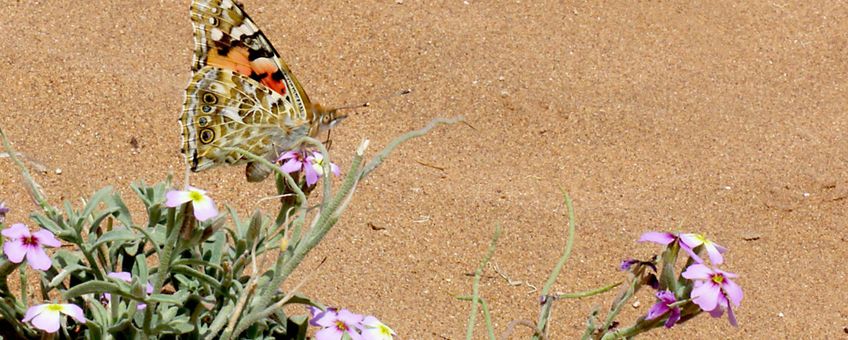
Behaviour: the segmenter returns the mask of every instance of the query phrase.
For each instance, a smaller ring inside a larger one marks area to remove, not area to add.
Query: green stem
[[[487,332],[490,340],[495,340],[494,328],[491,320],[491,316],[486,300],[482,297],[478,297],[483,313],[484,319],[486,323]],[[473,301],[473,296],[460,296],[456,298],[464,301]]]
[[[578,292],[562,294],[554,296],[558,299],[566,299],[583,298],[592,296],[606,292],[622,284],[624,282],[617,282],[605,286],[589,290]]]
[[[58,213],[54,207],[50,206],[39,185],[35,182],[28,169],[17,156],[17,153],[9,141],[1,127],[0,130],[0,138],[2,138],[2,143],[10,158],[17,166],[21,172],[27,189],[34,200],[51,219],[57,216]]]
[[[568,261],[573,247],[575,235],[575,216],[572,201],[569,195],[563,191],[564,200],[568,211],[568,236],[563,253],[558,262],[555,266],[541,292],[542,297],[547,297],[562,269]],[[544,334],[554,299],[550,298],[545,301],[542,307],[537,325],[536,334]],[[541,338],[534,334],[532,339],[537,340]]]
[[[497,225],[493,236],[491,240],[486,254],[477,268],[475,272],[472,289],[472,303],[469,317],[466,332],[466,339],[471,340],[473,336],[473,330],[475,325],[475,321],[477,313],[477,305],[480,300],[479,293],[479,283],[483,270],[493,255],[496,248],[497,242],[501,235],[501,229],[500,225]]]

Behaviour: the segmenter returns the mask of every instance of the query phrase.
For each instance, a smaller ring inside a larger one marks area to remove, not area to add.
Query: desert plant
[[[144,206],[143,219],[131,213],[120,194],[107,187],[96,192],[78,208],[67,201],[61,209],[52,207],[0,129],[7,152],[21,170],[27,190],[41,209],[30,216],[40,230],[34,231],[20,222],[4,229],[4,256],[0,256],[0,335],[10,338],[34,338],[42,331],[63,338],[158,338],[181,337],[198,339],[265,338],[305,338],[309,317],[305,315],[287,315],[282,308],[289,304],[300,304],[312,307],[313,325],[341,313],[297,292],[300,282],[289,292],[279,289],[283,283],[340,218],[360,181],[370,174],[402,142],[424,134],[439,124],[455,123],[459,119],[436,119],[425,127],[396,138],[369,162],[364,162],[367,139],[359,146],[341,185],[333,193],[332,176],[323,176],[322,201],[312,210],[307,195],[314,181],[298,171],[293,177],[278,165],[242,150],[234,150],[275,170],[275,183],[281,198],[280,208],[272,218],[257,210],[248,218],[241,217],[230,207],[225,214],[218,214],[214,202],[204,191],[186,185],[185,190],[175,190],[171,179],[150,186],[142,182],[132,184],[132,191]],[[317,166],[321,175],[333,172],[327,151],[319,141],[304,137],[300,144],[313,148],[321,160],[303,167]],[[392,331],[375,319],[358,316],[361,321],[352,332],[382,331],[383,335]],[[32,273],[38,276],[38,299],[47,303],[37,304],[31,302],[27,276]],[[20,274],[21,290],[13,293],[7,282],[16,271]],[[274,263],[268,267],[256,265],[265,256]],[[48,258],[44,246],[59,247]],[[25,271],[24,258],[33,271]],[[71,316],[63,321],[61,314]]]

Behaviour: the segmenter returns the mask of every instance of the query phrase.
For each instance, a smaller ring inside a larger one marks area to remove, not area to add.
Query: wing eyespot
[[[212,111],[212,107],[208,105],[203,105],[201,108],[201,109],[204,113],[208,113]]]
[[[209,121],[207,117],[199,117],[198,120],[198,125],[201,127],[205,127],[208,125]]]
[[[200,133],[200,140],[203,144],[207,144],[211,143],[214,139],[214,135],[215,135],[214,131],[211,129],[203,129]]]
[[[207,92],[202,95],[202,99],[204,103],[208,104],[213,105],[217,103],[218,99],[216,95],[210,92]]]

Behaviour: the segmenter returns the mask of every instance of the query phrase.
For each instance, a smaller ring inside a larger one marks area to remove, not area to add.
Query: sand
[[[471,126],[448,126],[402,146],[361,187],[343,218],[283,289],[313,271],[322,257],[329,259],[302,291],[328,304],[376,315],[406,339],[463,339],[470,305],[453,297],[470,293],[473,273],[497,223],[505,230],[493,261],[508,278],[541,287],[563,249],[566,230],[560,188],[573,195],[578,222],[575,252],[554,288],[566,293],[596,287],[624,278],[615,268],[624,257],[648,258],[659,248],[634,242],[642,232],[656,230],[701,232],[730,249],[724,269],[738,274],[746,296],[737,311],[740,327],[704,316],[673,329],[653,332],[658,338],[842,338],[848,325],[847,257],[848,177],[848,62],[848,7],[835,2],[565,3],[554,1],[369,1],[244,1],[247,11],[269,37],[314,100],[331,106],[372,101],[333,131],[333,155],[344,170],[361,139],[369,138],[372,154],[398,134],[421,127],[433,118],[464,115]],[[112,185],[139,209],[128,187],[135,180],[155,182],[184,172],[177,121],[190,71],[192,36],[187,1],[5,1],[0,7],[0,72],[4,89],[0,95],[0,124],[20,151],[48,168],[36,176],[54,205],[88,196],[102,186]],[[527,284],[512,285],[489,268],[481,282],[481,293],[489,303],[498,334],[514,319],[536,319],[538,297]],[[246,184],[241,167],[221,167],[193,175],[192,184],[209,190],[215,199],[246,213],[274,191],[272,183]],[[550,339],[573,338],[581,334],[585,317],[593,306],[610,302],[614,293],[595,298],[556,302]],[[0,159],[0,198],[10,206],[9,222],[24,222],[34,207],[9,159]],[[645,312],[653,302],[649,292],[642,293],[639,308],[627,307],[623,323]],[[373,100],[407,88],[413,93],[385,100]],[[519,328],[513,338],[527,338],[529,331]],[[269,214],[275,206],[268,200],[260,204]],[[474,337],[485,337],[481,322]]]

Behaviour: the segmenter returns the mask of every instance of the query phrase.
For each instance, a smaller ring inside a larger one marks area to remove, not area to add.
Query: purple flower
[[[0,202],[0,224],[2,224],[5,220],[5,216],[10,210],[7,206],[6,208],[5,202]]]
[[[685,278],[695,281],[691,295],[692,301],[698,305],[702,310],[707,311],[714,317],[720,317],[723,313],[723,309],[727,307],[728,313],[728,319],[733,326],[737,325],[736,319],[731,308],[731,303],[738,307],[743,297],[743,293],[740,286],[735,283],[731,279],[739,276],[735,274],[708,267],[702,264],[693,264],[686,269],[681,275]]]
[[[281,170],[287,173],[291,173],[301,171],[303,171],[306,179],[307,185],[312,186],[318,181],[319,175],[311,165],[307,155],[307,151],[303,150],[297,151],[289,151],[285,153],[278,158],[277,162],[285,161],[281,167]]]
[[[130,283],[132,282],[132,277],[131,273],[127,272],[111,272],[106,275],[109,277],[121,280]],[[152,285],[148,282],[146,285],[146,291],[148,295],[152,294],[154,289]],[[108,302],[111,302],[111,293],[104,293],[103,296]],[[143,303],[139,303],[137,306],[137,310],[141,310],[145,309],[147,305]]]
[[[718,265],[723,263],[722,253],[726,252],[726,248],[723,247],[706,238],[705,236],[701,234],[686,233],[680,235],[680,239],[681,243],[686,245],[691,256],[699,263],[703,263],[702,259],[696,255],[690,250],[702,245],[703,245],[713,265]]]
[[[87,323],[83,311],[80,307],[73,304],[43,304],[30,307],[21,322],[30,322],[34,327],[50,333],[56,332],[60,326],[60,314],[66,314],[81,323]]]
[[[55,238],[54,234],[47,230],[40,230],[31,234],[26,224],[17,223],[2,231],[1,234],[9,240],[3,244],[3,251],[11,262],[16,263],[21,263],[26,256],[28,264],[34,269],[43,271],[49,269],[52,265],[51,259],[44,250],[42,246],[57,247],[61,246],[61,242]]]
[[[634,259],[626,259],[621,262],[619,266],[619,270],[624,271],[628,271],[634,265],[638,264],[642,266],[647,266],[655,272],[658,271],[654,262],[656,258],[655,256],[651,261],[645,261]]]
[[[171,190],[166,195],[166,199],[165,206],[170,207],[177,207],[187,202],[191,202],[193,207],[195,217],[202,222],[218,215],[218,211],[213,200],[206,195],[206,191],[189,186],[187,186],[187,190]]]
[[[366,316],[362,322],[362,335],[364,340],[392,340],[395,335],[396,335],[395,331],[390,328],[373,316]]]
[[[303,171],[308,186],[313,186],[324,173],[323,164],[324,159],[322,153],[315,151],[311,152],[305,150],[289,151],[281,155],[276,162],[281,162],[286,161],[281,165],[281,170],[287,173]],[[339,167],[335,164],[330,162],[331,172],[339,176]]]
[[[668,319],[665,324],[665,328],[670,328],[680,319],[681,313],[680,309],[677,307],[671,307],[670,305],[676,302],[675,295],[670,291],[666,290],[657,292],[656,297],[660,300],[651,307],[647,314],[646,319],[651,320],[655,319],[669,312],[670,312]]]
[[[312,315],[310,322],[311,325],[322,327],[315,335],[315,340],[340,340],[346,333],[352,340],[363,340],[362,335],[358,332],[361,328],[364,317],[353,313],[346,309],[338,311],[334,308],[328,308],[323,311],[315,307],[310,307],[310,311]]]

